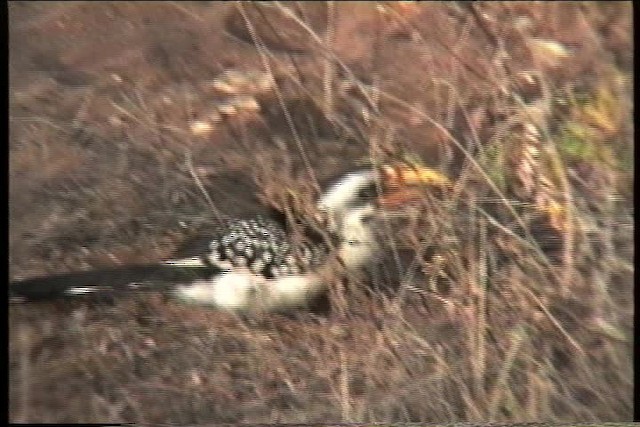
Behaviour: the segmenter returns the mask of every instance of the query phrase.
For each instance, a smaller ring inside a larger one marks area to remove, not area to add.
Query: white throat
[[[361,267],[369,261],[373,259],[379,247],[375,237],[374,231],[371,227],[371,220],[376,211],[374,205],[368,204],[368,205],[350,210],[342,219],[341,228],[339,231],[341,242],[338,248],[340,256],[346,268],[351,271],[355,270]]]

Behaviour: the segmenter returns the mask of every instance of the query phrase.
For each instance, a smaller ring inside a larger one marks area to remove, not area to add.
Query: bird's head
[[[376,220],[390,210],[400,208],[421,195],[425,187],[448,188],[451,184],[450,180],[442,174],[430,168],[405,164],[386,165],[378,169],[365,170],[352,173],[331,185],[318,201],[317,206],[329,229],[340,240],[339,253],[347,269],[357,269],[373,258],[378,246],[376,241],[375,230],[377,226]]]
[[[330,185],[317,202],[317,208],[328,224],[328,228],[335,232],[339,232],[349,217],[352,223],[359,217],[365,218],[381,210],[399,207],[416,198],[421,192],[421,188],[427,187],[448,188],[451,184],[450,180],[442,174],[430,168],[405,164],[385,165],[379,168],[363,170],[351,173]]]

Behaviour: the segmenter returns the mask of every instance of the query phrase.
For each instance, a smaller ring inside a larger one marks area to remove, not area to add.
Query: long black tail
[[[179,284],[186,284],[197,279],[209,279],[223,270],[213,267],[189,267],[151,264],[153,265],[139,265],[89,271],[68,273],[57,275],[38,277],[11,282],[9,286],[9,297],[30,301],[47,300],[91,294],[103,294],[138,291],[160,290],[167,289]]]

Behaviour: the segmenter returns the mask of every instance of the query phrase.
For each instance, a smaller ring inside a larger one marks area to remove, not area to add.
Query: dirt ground
[[[311,201],[322,186],[348,169],[408,156],[440,170],[458,183],[453,196],[426,197],[390,241],[400,248],[400,264],[386,260],[365,279],[353,278],[331,289],[329,311],[248,317],[184,306],[156,295],[9,305],[9,419],[14,422],[258,423],[297,422],[624,421],[632,419],[633,220],[632,23],[630,2],[583,3],[295,2],[16,2],[9,2],[10,141],[9,267],[11,279],[160,260],[174,255],[191,239],[211,230],[220,214],[250,216],[289,204],[291,195]],[[517,209],[523,221],[548,213],[551,237],[540,238],[537,253],[527,245],[539,232],[517,236],[504,230],[518,228],[509,214]],[[561,216],[531,192],[547,169],[566,209]],[[541,130],[539,155],[520,155],[532,123]],[[473,209],[488,200],[496,228]],[[248,82],[230,84],[228,69],[241,72]]]

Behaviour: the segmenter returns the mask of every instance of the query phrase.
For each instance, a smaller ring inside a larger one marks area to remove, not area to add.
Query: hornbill
[[[28,301],[43,300],[97,293],[140,290],[163,290],[179,300],[191,304],[206,305],[233,311],[281,311],[303,307],[326,290],[331,274],[357,271],[376,257],[381,247],[375,233],[375,219],[385,211],[401,205],[418,186],[446,187],[451,184],[447,178],[429,168],[404,164],[384,166],[348,173],[327,188],[316,203],[317,223],[323,225],[314,229],[313,238],[302,242],[287,232],[287,225],[263,216],[246,219],[233,218],[224,220],[205,251],[195,257],[168,260],[152,265],[127,266],[104,270],[77,272],[20,280],[10,283],[10,296]]]

